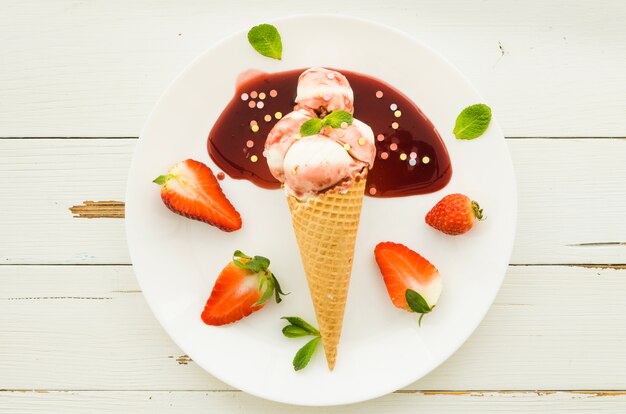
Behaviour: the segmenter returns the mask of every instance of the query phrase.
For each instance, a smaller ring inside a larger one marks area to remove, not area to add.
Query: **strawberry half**
[[[210,296],[201,315],[202,320],[209,325],[219,326],[235,322],[263,308],[270,297],[274,295],[277,303],[281,302],[281,295],[285,294],[281,289],[278,281],[269,269],[270,262],[267,258],[260,256],[249,257],[240,251],[235,251],[233,261],[222,270],[216,281]]]
[[[167,173],[156,178],[153,182],[161,185],[161,197],[166,206],[172,211],[188,218],[205,222],[228,232],[240,229],[242,225],[241,217],[224,194],[217,180],[209,167],[203,163],[190,159],[175,164]]]
[[[442,282],[439,272],[430,262],[414,251],[403,245],[391,242],[378,243],[375,249],[375,257],[381,272],[391,300],[394,305],[409,312],[415,312],[420,313],[419,324],[424,314],[431,312],[438,300],[442,290]]]
[[[425,220],[428,225],[449,235],[458,235],[466,233],[473,227],[475,220],[483,220],[483,212],[478,203],[465,195],[456,193],[448,195],[438,202],[425,216]]]

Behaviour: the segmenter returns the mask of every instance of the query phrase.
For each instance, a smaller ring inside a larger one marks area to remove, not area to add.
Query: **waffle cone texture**
[[[331,371],[334,369],[341,332],[354,255],[354,249],[359,223],[366,182],[366,174],[364,174],[345,192],[328,192],[301,202],[292,196],[288,196],[288,202],[292,218],[292,222],[314,307],[328,366]]]

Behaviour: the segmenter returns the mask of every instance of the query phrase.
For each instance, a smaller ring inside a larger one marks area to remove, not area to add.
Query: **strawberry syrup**
[[[373,77],[349,71],[338,70],[347,77],[354,92],[354,117],[368,124],[375,133],[377,154],[375,162],[367,177],[366,194],[375,197],[390,197],[407,196],[434,192],[446,186],[452,175],[451,163],[446,147],[434,126],[411,100],[395,88]],[[266,136],[278,120],[293,110],[298,78],[303,69],[273,73],[250,72],[240,78],[233,98],[228,104],[210,132],[207,144],[209,153],[214,162],[232,178],[248,180],[261,187],[271,189],[279,188],[280,184],[269,172],[263,153]]]

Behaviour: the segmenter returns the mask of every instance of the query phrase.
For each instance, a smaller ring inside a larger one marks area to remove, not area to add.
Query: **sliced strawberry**
[[[228,232],[240,229],[243,223],[240,215],[224,194],[217,180],[209,167],[202,163],[194,160],[188,159],[173,166],[166,175],[158,176],[153,182],[161,185],[161,197],[166,206],[174,212],[188,218],[205,222]]]
[[[268,259],[260,256],[249,257],[237,250],[232,261],[221,272],[216,281],[210,296],[201,315],[202,320],[207,324],[217,326],[232,323],[243,318],[264,307],[268,299],[274,294],[277,303],[281,302],[283,293],[277,280],[268,268],[270,263]]]
[[[378,243],[375,249],[375,257],[382,274],[389,295],[393,304],[397,307],[410,312],[417,312],[423,315],[431,311],[436,304],[442,289],[442,282],[438,270],[428,261],[420,255],[404,245],[391,242]]]

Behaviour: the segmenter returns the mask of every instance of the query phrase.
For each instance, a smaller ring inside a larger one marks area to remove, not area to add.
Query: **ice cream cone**
[[[354,254],[354,249],[364,194],[367,170],[345,191],[331,191],[312,197],[302,202],[289,194],[288,201],[295,233],[314,306],[329,369],[333,370],[335,365],[338,345],[340,337]]]

